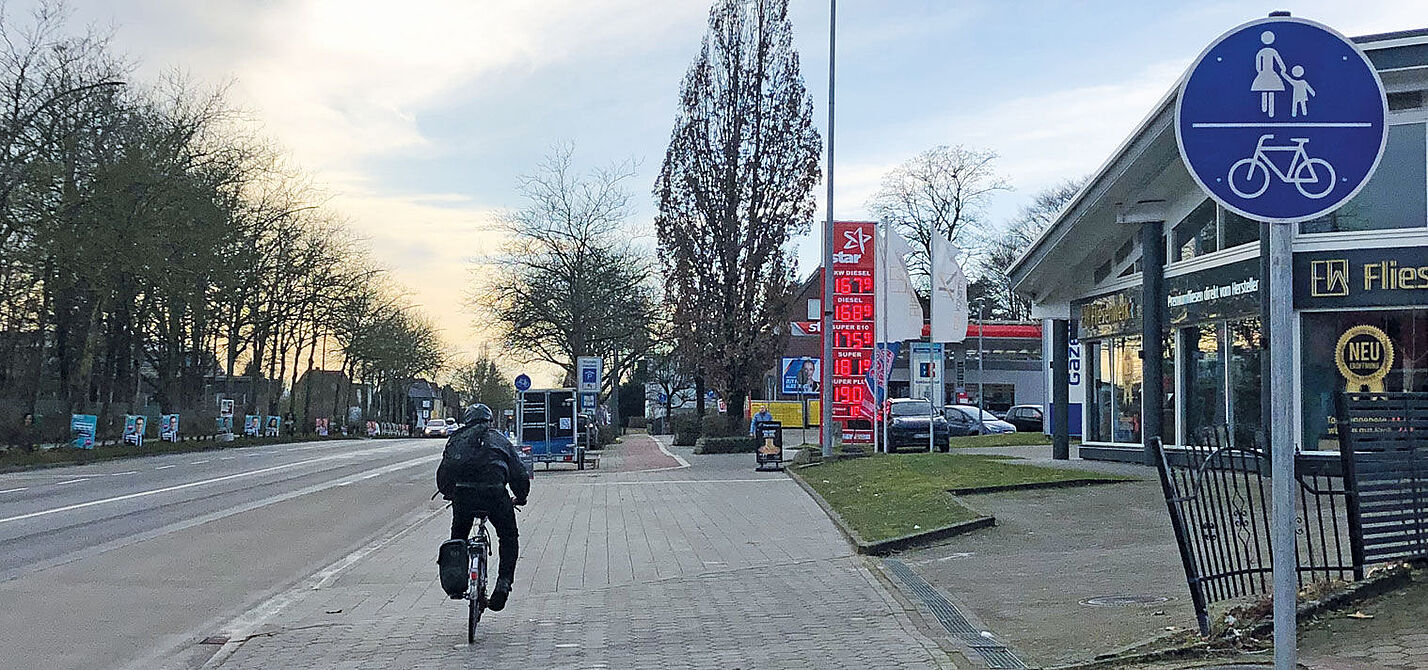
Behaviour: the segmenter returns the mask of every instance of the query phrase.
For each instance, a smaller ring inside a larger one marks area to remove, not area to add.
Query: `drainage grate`
[[[919,599],[951,636],[974,650],[983,660],[991,670],[1024,670],[1028,667],[1004,645],[973,627],[958,609],[919,575],[899,559],[884,559],[884,565],[893,574]]]

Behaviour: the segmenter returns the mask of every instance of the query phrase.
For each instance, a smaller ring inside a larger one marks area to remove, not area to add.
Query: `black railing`
[[[1336,427],[1340,441],[1342,466],[1347,480],[1351,483],[1348,504],[1354,528],[1353,555],[1361,577],[1363,565],[1428,557],[1428,410],[1428,393],[1400,392],[1396,393],[1347,393],[1339,395],[1336,408]]]
[[[1209,634],[1209,603],[1267,593],[1272,588],[1270,531],[1269,462],[1262,451],[1231,446],[1223,428],[1202,431],[1187,447],[1167,450],[1154,440],[1163,490],[1201,632]],[[1342,477],[1296,458],[1296,477],[1298,484],[1296,550],[1300,583],[1353,578],[1355,572],[1350,549],[1346,494]]]

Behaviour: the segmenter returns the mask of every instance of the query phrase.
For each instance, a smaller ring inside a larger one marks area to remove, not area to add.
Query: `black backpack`
[[[497,456],[486,441],[488,426],[476,426],[471,428],[460,430],[448,440],[437,473],[437,489],[444,495],[449,496],[458,484],[493,483],[504,484],[504,481],[494,482],[485,481],[497,479],[501,470],[495,463]]]

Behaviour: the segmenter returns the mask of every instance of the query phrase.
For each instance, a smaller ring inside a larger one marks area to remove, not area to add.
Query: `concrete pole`
[[[829,68],[827,148],[826,173],[826,219],[823,237],[823,283],[821,306],[822,313],[821,328],[823,343],[821,369],[821,433],[822,453],[825,458],[832,457],[832,407],[833,335],[832,330],[833,264],[834,242],[833,237],[834,221],[833,206],[834,184],[834,97],[836,38],[836,0],[830,0]]]
[[[1162,383],[1164,374],[1163,355],[1164,344],[1162,340],[1166,311],[1166,300],[1164,286],[1164,269],[1165,245],[1163,235],[1164,221],[1148,221],[1141,224],[1142,240],[1142,405],[1141,429],[1145,465],[1156,466],[1152,439],[1161,436],[1164,399]]]
[[[1292,401],[1293,359],[1292,324],[1293,316],[1292,293],[1292,228],[1286,224],[1268,224],[1269,254],[1271,340],[1270,344],[1271,376],[1266,380],[1272,409],[1271,415],[1272,531],[1273,604],[1275,663],[1276,670],[1294,670],[1297,666],[1297,571],[1295,521],[1295,446],[1293,442],[1293,408]]]
[[[1052,358],[1052,420],[1053,460],[1069,460],[1069,320],[1055,318],[1052,322],[1053,333],[1052,340],[1053,351]]]

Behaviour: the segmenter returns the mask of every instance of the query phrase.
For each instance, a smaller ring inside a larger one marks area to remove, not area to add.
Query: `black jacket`
[[[516,500],[523,501],[528,497],[530,486],[529,474],[514,445],[501,433],[483,425],[471,425],[463,427],[448,439],[444,456],[437,472],[437,484],[439,492],[449,497],[458,485],[491,486],[509,486]],[[461,452],[478,454],[475,464],[469,469],[455,465],[450,455]]]

